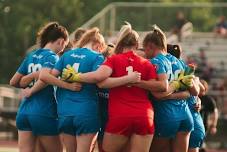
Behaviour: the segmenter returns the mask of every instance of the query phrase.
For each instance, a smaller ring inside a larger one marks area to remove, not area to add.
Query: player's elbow
[[[16,87],[17,83],[14,83],[16,82],[11,79],[9,83],[10,85]]]
[[[106,77],[101,75],[94,75],[93,78],[94,83],[98,83],[104,80]],[[104,84],[100,84],[100,87],[104,86],[102,85]],[[99,85],[98,84],[98,86],[99,86]]]
[[[19,88],[20,87],[18,81],[16,81],[16,80],[12,78],[9,83],[11,86]]]
[[[111,83],[110,85],[107,81],[103,80],[105,81],[102,81],[98,83],[97,84],[98,87],[102,89],[111,88]]]

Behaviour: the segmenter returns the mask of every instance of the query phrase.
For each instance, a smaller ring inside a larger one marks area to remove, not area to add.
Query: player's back
[[[131,114],[131,116],[136,115],[149,115],[154,111],[150,111],[152,107],[152,106],[148,99],[148,91],[144,89],[132,86],[128,86],[124,85],[126,86],[122,86],[110,89],[109,106],[109,115],[116,114],[116,109],[118,109],[117,114],[120,115],[125,115]],[[108,58],[105,64],[111,67],[113,71],[111,77],[118,77],[126,75],[131,72],[136,71],[140,73],[141,73],[141,79],[144,80],[149,80],[153,77],[154,80],[156,76],[155,69],[151,63],[147,60],[140,57],[136,55],[131,51],[129,52],[123,53],[111,56],[112,57]]]
[[[113,61],[114,67],[113,72],[111,76],[114,77],[118,77],[126,75],[131,72],[136,71],[140,73],[141,73],[141,79],[144,80],[148,80],[150,79],[149,72],[152,70],[154,70],[154,67],[150,64],[148,60],[142,58],[136,55],[132,52],[126,52],[128,53],[124,53],[114,56],[113,57]],[[118,95],[123,94],[122,97],[127,97],[126,101],[127,100],[131,100],[136,99],[135,102],[137,102],[138,98],[137,96],[139,96],[139,99],[143,101],[143,100],[147,100],[147,91],[143,89],[136,87],[135,87],[122,86],[118,87],[111,89],[111,93],[115,91],[119,92]]]
[[[186,113],[187,114],[185,111],[190,111],[187,109],[187,105],[185,101],[174,99],[169,99],[160,101],[156,99],[153,99],[154,106],[156,110],[154,111],[156,112],[155,116],[156,120],[161,121],[159,122],[164,122],[167,120],[175,119],[176,120],[181,120],[187,117]],[[151,59],[151,62],[156,66],[158,75],[159,74],[167,74],[167,77],[169,82],[175,79],[175,75],[174,72],[178,72],[177,69],[179,69],[178,66],[178,62],[177,62],[175,57],[171,56],[168,55],[170,54],[163,55],[165,54],[160,54],[155,57],[156,58]],[[173,64],[176,64],[176,67],[174,67],[175,65]]]
[[[75,113],[78,113],[75,111],[79,111],[83,110],[85,111],[81,112],[82,114],[93,109],[89,109],[90,105],[94,104],[95,107],[96,105],[98,100],[97,93],[97,88],[95,84],[92,84],[84,83],[83,82],[81,91],[75,92],[76,91],[71,91],[66,89],[58,88],[56,94],[59,105],[58,107],[61,108],[57,111],[65,115]],[[61,72],[65,68],[69,65],[71,65],[74,69],[76,71],[80,73],[85,73],[93,71],[95,71],[102,63],[104,59],[102,55],[92,50],[85,48],[76,48],[78,49],[71,50],[63,54],[58,63],[56,64],[55,69],[56,69]]]
[[[28,98],[24,98],[22,103],[20,107],[20,111],[21,113],[32,114],[46,115],[51,116],[55,116],[56,114],[56,102],[54,96],[54,91],[53,86],[50,85],[37,92],[30,97]],[[52,68],[58,59],[58,57],[55,53],[48,49],[39,49],[30,53],[26,58],[24,62],[22,69],[25,69],[23,70],[22,70],[25,75],[38,71],[45,67]],[[36,81],[35,80],[28,86],[32,87]]]

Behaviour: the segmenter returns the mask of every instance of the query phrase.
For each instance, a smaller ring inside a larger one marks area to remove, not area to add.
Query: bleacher
[[[218,131],[216,135],[214,136],[210,136],[210,134],[207,138],[208,143],[211,147],[216,148],[220,147],[225,148],[227,147],[226,142],[227,133],[224,128],[226,128],[227,120],[227,90],[223,88],[222,87],[224,82],[227,77],[227,39],[220,37],[219,37],[213,33],[192,33],[191,35],[183,39],[184,40],[180,43],[186,56],[193,56],[199,58],[200,54],[200,51],[203,50],[208,65],[212,67],[213,67],[213,71],[210,75],[210,79],[209,83],[210,87],[209,94],[213,96],[216,100],[220,115],[220,117],[218,125]]]
[[[4,139],[7,138],[12,139],[16,139],[17,135],[16,125],[15,121],[16,117],[16,113],[19,105],[19,98],[20,100],[19,93],[19,89],[17,89],[10,87],[7,85],[0,85],[0,139]]]

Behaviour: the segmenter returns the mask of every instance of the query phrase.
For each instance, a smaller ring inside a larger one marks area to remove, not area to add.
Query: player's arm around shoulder
[[[28,67],[28,62],[29,54],[23,61],[20,65],[17,70],[13,76],[10,80],[9,84],[12,86],[19,88],[21,88],[20,83],[21,79],[26,75],[28,74],[28,70],[27,65]]]

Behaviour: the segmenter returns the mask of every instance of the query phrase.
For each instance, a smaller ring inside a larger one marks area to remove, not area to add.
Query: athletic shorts
[[[158,122],[154,122],[156,123],[155,137],[170,138],[174,138],[176,136],[177,132],[191,132],[193,130],[194,126],[193,119],[191,118],[187,118],[189,119],[179,120],[181,121],[176,121],[160,122],[162,123]]]
[[[43,116],[35,115],[21,114],[17,114],[16,119],[16,125],[19,131],[30,131],[35,135],[53,136],[55,136],[59,134],[58,127],[58,119],[56,118],[47,117]]]
[[[153,118],[143,117],[119,117],[115,118],[108,118],[108,123],[107,121],[105,132],[113,134],[115,134],[127,136],[131,136],[132,134],[143,135],[150,135],[154,134],[154,123]]]
[[[189,148],[200,148],[202,145],[203,141],[205,137],[205,130],[204,126],[203,121],[200,115],[198,113],[198,116],[193,116],[194,122],[194,130],[191,132],[190,137],[189,144]]]
[[[95,118],[85,118],[81,116],[80,117],[74,116],[60,116],[59,119],[59,130],[62,134],[63,133],[69,134],[74,136],[83,134],[96,133],[99,131],[100,125],[99,119],[97,117]]]

